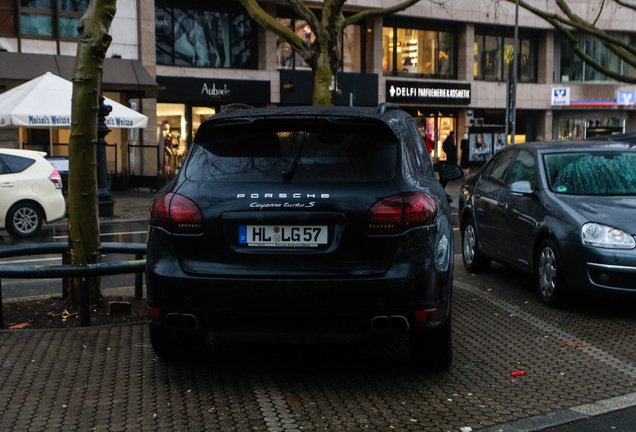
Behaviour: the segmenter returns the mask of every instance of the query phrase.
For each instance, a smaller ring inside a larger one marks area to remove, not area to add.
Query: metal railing
[[[146,245],[138,243],[101,243],[101,253],[135,254],[135,259],[128,261],[108,262],[84,265],[70,265],[68,255],[68,244],[64,243],[45,243],[47,244],[7,246],[0,249],[0,258],[30,255],[53,254],[58,253],[62,254],[62,265],[45,266],[41,265],[30,266],[0,265],[0,328],[4,328],[4,322],[2,298],[2,278],[29,279],[62,278],[62,293],[64,298],[68,295],[68,278],[80,278],[80,320],[81,326],[90,326],[90,312],[87,279],[92,276],[101,276],[127,274],[135,273],[135,298],[141,298],[143,294],[143,274],[145,270],[145,261]]]

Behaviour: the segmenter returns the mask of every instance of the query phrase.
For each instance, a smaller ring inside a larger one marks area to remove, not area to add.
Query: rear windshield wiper
[[[296,168],[302,152],[303,151],[305,142],[309,132],[304,132],[303,136],[298,149],[294,157],[289,165],[286,169],[281,172],[283,179],[287,181],[292,178]]]

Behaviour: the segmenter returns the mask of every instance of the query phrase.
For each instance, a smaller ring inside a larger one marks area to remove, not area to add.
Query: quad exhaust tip
[[[403,316],[399,315],[393,315],[389,316],[377,316],[372,318],[371,323],[371,329],[376,333],[383,334],[399,332],[405,332],[409,330],[410,326],[407,318]]]

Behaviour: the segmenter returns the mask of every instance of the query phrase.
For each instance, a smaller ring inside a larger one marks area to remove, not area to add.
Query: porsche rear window
[[[249,128],[225,130],[218,134],[209,134],[205,141],[196,143],[191,151],[186,168],[186,174],[189,179],[197,181],[218,180],[237,182],[270,181],[349,181],[353,180],[376,181],[389,179],[394,175],[397,162],[398,139],[380,128],[366,126],[357,128],[329,125],[321,128]]]
[[[555,192],[574,195],[636,195],[636,153],[630,152],[617,152],[580,152],[545,154],[544,159],[550,187]]]

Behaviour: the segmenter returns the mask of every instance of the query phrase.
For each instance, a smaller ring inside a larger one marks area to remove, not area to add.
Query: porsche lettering
[[[249,194],[243,193],[238,193],[236,197],[238,199],[248,198],[249,199],[313,199],[329,199],[331,194],[325,193],[261,193],[253,193]]]

